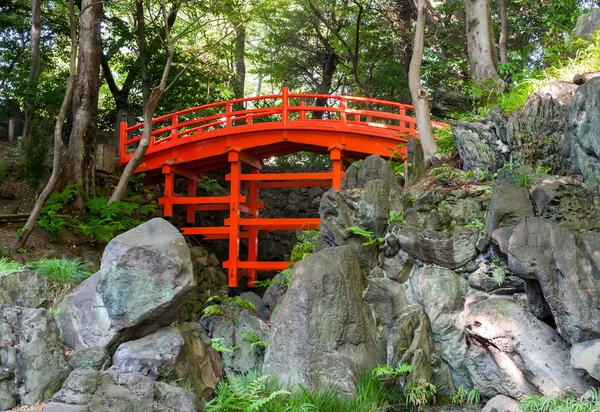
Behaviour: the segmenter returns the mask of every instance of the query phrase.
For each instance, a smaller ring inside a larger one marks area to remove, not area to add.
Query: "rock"
[[[376,327],[369,310],[362,298],[362,277],[357,252],[349,245],[322,250],[299,261],[294,267],[290,285],[277,313],[272,316],[271,332],[263,369],[265,374],[279,377],[279,381],[311,387],[317,382],[323,387],[336,386],[342,393],[354,393],[353,370],[371,368],[385,359],[385,353],[378,353],[379,344],[376,337]]]
[[[275,277],[272,278],[271,283],[267,288],[263,296],[263,300],[269,309],[271,314],[275,309],[280,303],[284,296],[287,291],[287,286],[288,282],[282,274],[278,273]]]
[[[477,270],[469,275],[468,282],[470,287],[490,293],[500,290],[505,294],[509,294],[523,292],[524,288],[524,281],[518,278],[511,276],[506,276],[502,285],[498,285],[491,276],[491,267],[486,264],[482,264]]]
[[[104,251],[101,270],[82,283],[60,302],[59,327],[64,333],[64,343],[75,349],[98,346],[113,352],[120,343],[145,336],[176,320],[187,302],[187,295],[196,285],[192,269],[192,264],[186,242],[178,230],[165,220],[156,218],[112,239]]]
[[[413,268],[413,264],[407,252],[399,248],[398,252],[391,257],[384,257],[382,266],[385,273],[388,278],[400,283],[403,283],[407,281]],[[386,246],[388,243],[386,239]]]
[[[415,271],[410,280],[410,288],[417,303],[422,307],[430,322],[433,339],[438,347],[441,357],[450,369],[455,386],[458,387],[462,384],[470,386],[469,374],[464,363],[464,354],[467,349],[463,332],[457,322],[458,315],[463,309],[463,296],[467,294],[468,288],[467,281],[461,276],[448,269],[427,267]]]
[[[534,280],[529,280],[525,279],[524,282],[524,287],[527,298],[528,308],[533,315],[539,319],[544,319],[548,318],[551,314],[551,310],[549,305],[544,297],[541,287],[538,281]]]
[[[519,404],[517,401],[509,397],[502,395],[497,395],[488,401],[482,411],[483,412],[520,412]]]
[[[48,306],[47,295],[47,283],[44,277],[30,270],[15,272],[4,275],[0,275],[0,305],[17,306],[31,308],[38,308]]]
[[[428,231],[422,232],[415,228],[394,226],[386,237],[386,246],[393,236],[400,246],[411,256],[427,263],[433,263],[447,268],[454,269],[465,265],[474,259],[477,255],[476,245],[478,238],[478,231],[475,229],[468,229],[460,227],[456,227],[452,232],[446,232]]]
[[[570,161],[573,169],[583,175],[586,183],[594,190],[600,190],[600,142],[597,137],[600,133],[599,127],[600,117],[600,111],[597,110],[600,103],[600,78],[595,78],[590,80],[578,88],[573,98],[570,108],[568,120],[568,135],[570,142]]]
[[[341,189],[346,190],[360,188],[366,188],[370,181],[381,180],[387,189],[399,188],[397,180],[389,163],[377,155],[371,155],[360,162],[356,168],[356,161],[353,165],[354,170],[348,169],[342,180]]]
[[[498,245],[500,253],[505,256],[507,256],[510,237],[511,237],[514,230],[514,226],[505,227],[499,228],[493,231],[491,235],[492,240]]]
[[[538,184],[531,189],[531,196],[535,209],[535,215],[541,217],[555,221],[574,231],[585,230],[600,228],[600,208],[595,204],[593,192],[582,183],[572,177],[553,177]]]
[[[369,278],[369,282],[364,294],[364,299],[373,309],[381,337],[382,345],[386,345],[389,332],[393,325],[394,321],[405,307],[408,306],[408,302],[404,286],[388,278],[381,277],[379,278]]]
[[[96,271],[100,269],[100,268],[101,263],[97,253],[90,251],[84,251],[81,255],[81,259],[83,262],[88,264],[91,270]]]
[[[52,316],[47,310],[0,305],[0,410],[10,409],[17,405],[32,405],[45,400],[51,394],[57,391],[68,376],[71,369],[66,359],[57,328]]]
[[[260,261],[286,261],[285,256],[290,254],[290,249],[284,244],[271,240],[263,240],[259,242],[258,252]]]
[[[597,267],[600,262],[600,233],[585,233],[583,238],[554,222],[539,218],[527,218],[516,227],[509,241],[509,268],[513,274],[524,279],[538,281],[544,296],[550,307],[559,332],[569,343],[574,344],[600,336],[600,278]]]
[[[571,366],[574,368],[586,370],[593,378],[600,380],[600,339],[589,340],[572,346],[570,351],[571,359]]]
[[[506,144],[506,119],[500,110],[495,109],[490,112],[490,117],[477,122],[455,121],[451,123],[453,138],[454,141],[465,170],[472,170],[493,172],[499,169],[509,158],[508,154],[509,150]]]
[[[216,340],[228,350],[221,352],[226,375],[246,373],[252,370],[259,370],[262,368],[265,354],[264,351],[264,346],[256,346],[252,347],[251,342],[245,335],[250,333],[258,335],[259,341],[266,342],[269,346],[271,342],[269,338],[270,331],[270,327],[256,315],[243,309],[240,313],[234,314],[232,318],[224,316],[212,316],[202,319],[201,323],[206,333],[211,339]]]
[[[501,183],[495,186],[488,211],[485,231],[489,236],[498,228],[515,226],[527,217],[535,216],[533,206],[527,190],[512,184]]]
[[[204,336],[202,327],[196,323],[189,323],[182,326],[162,328],[150,335],[138,340],[124,343],[119,346],[113,357],[113,364],[119,371],[138,373],[148,377],[153,380],[174,381],[183,387],[192,387],[197,396],[201,398],[210,396],[223,375],[223,362],[217,352],[212,348],[210,339]]]
[[[581,15],[578,19],[576,24],[575,33],[578,37],[582,39],[591,40],[600,27],[600,10],[594,10],[594,11]]]
[[[71,356],[70,361],[74,369],[85,369],[102,371],[108,369],[112,364],[110,354],[106,349],[99,347],[92,347],[90,348],[82,348],[74,352]]]
[[[425,163],[423,150],[419,140],[417,139],[408,139],[408,142],[406,146],[406,163],[404,171],[404,175],[405,187],[409,187],[419,180],[425,173]]]
[[[600,77],[600,73],[598,72],[592,72],[590,73],[584,73],[576,74],[573,79],[573,83],[578,84],[576,85],[581,85],[594,78],[599,77]]]
[[[307,193],[309,197],[309,198],[313,199],[321,196],[324,192],[324,190],[320,187],[310,187],[312,188],[308,188]]]
[[[261,297],[254,292],[250,291],[249,292],[245,292],[240,295],[240,298],[245,299],[251,302],[255,306],[257,310],[257,314],[264,320],[268,320],[270,313],[269,309],[266,304]]]
[[[460,113],[471,112],[475,101],[473,98],[459,93],[442,89],[436,88],[434,92],[431,109],[431,113],[437,116],[448,118],[454,118],[456,113]]]
[[[46,412],[63,411],[94,411],[135,412],[161,412],[165,411],[198,412],[202,410],[193,392],[164,383],[154,382],[148,378],[138,374],[113,371],[100,372],[92,370],[79,369],[72,372],[60,391],[52,397],[52,402],[42,410]]]
[[[569,364],[569,345],[548,325],[534,317],[520,305],[508,299],[493,297],[473,304],[470,311],[464,316],[464,329],[469,341],[469,349],[466,354],[465,361],[474,384],[484,398],[503,395],[518,399],[527,394],[538,394],[563,393],[568,387],[578,393],[584,393],[596,383],[591,379],[586,377],[585,373],[573,369]]]

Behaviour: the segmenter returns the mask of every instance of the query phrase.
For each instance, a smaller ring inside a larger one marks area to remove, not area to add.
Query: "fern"
[[[403,215],[398,211],[391,211],[390,210],[388,219],[386,221],[386,225],[390,225],[393,222],[402,222],[404,219]]]
[[[463,383],[458,387],[458,391],[451,396],[451,401],[452,405],[460,405],[464,404],[467,398],[468,393],[465,388]]]
[[[238,296],[230,297],[216,295],[208,298],[206,303],[216,303],[206,307],[203,311],[203,318],[210,316],[218,316],[222,315],[227,317],[232,320],[244,309],[254,313],[258,312],[255,305],[251,302]]]
[[[477,389],[473,388],[468,392],[467,397],[467,403],[474,406],[480,404],[481,400],[481,396],[480,393]]]
[[[373,369],[371,373],[378,378],[388,378],[392,377],[401,376],[411,373],[411,368],[410,364],[406,363],[402,363],[399,367],[393,368],[387,365],[380,365]]]
[[[497,286],[501,286],[504,282],[505,278],[505,271],[503,268],[499,267],[495,267],[492,271],[492,278],[496,284]]]
[[[211,340],[211,344],[212,348],[221,353],[232,353],[235,349],[239,348],[236,346],[232,347],[234,348],[229,348],[222,343],[223,339],[224,338],[212,338]]]
[[[434,384],[428,383],[417,385],[411,387],[406,391],[405,396],[407,405],[411,405],[417,407],[429,404],[435,403],[436,398],[435,396],[437,389]]]
[[[251,344],[251,348],[253,349],[256,347],[263,349],[268,345],[268,342],[266,341],[261,340],[259,335],[257,333],[253,332],[247,332],[243,334],[242,338]]]

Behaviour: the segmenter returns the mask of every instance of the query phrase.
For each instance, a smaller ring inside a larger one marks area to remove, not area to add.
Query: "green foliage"
[[[395,368],[387,365],[379,365],[372,370],[372,375],[378,378],[383,378],[387,379],[388,378],[407,375],[411,372],[411,368],[410,364],[406,363],[402,363],[399,367]]]
[[[434,129],[434,135],[436,139],[437,143],[437,153],[438,153],[444,156],[451,154],[456,151],[456,147],[452,135],[452,131],[450,127],[439,129]]]
[[[364,237],[368,240],[362,243],[363,246],[369,246],[378,243],[383,246],[385,240],[383,237],[375,238],[372,232],[367,231],[357,226],[354,226],[344,229],[356,235]]]
[[[534,186],[535,182],[533,175],[528,173],[518,173],[514,175],[513,179],[518,186],[528,189]]]
[[[268,343],[268,341],[264,341],[260,339],[260,337],[257,333],[253,332],[247,332],[242,335],[242,338],[251,344],[251,348],[256,348],[262,350],[263,350],[267,347]]]
[[[412,405],[413,407],[417,407],[421,406],[435,403],[436,398],[435,395],[438,389],[431,383],[424,383],[410,387],[405,393],[406,405]]]
[[[467,403],[470,405],[477,405],[481,403],[481,397],[480,393],[477,389],[473,388],[468,392],[467,399]]]
[[[23,173],[26,182],[31,188],[36,189],[38,188],[41,182],[49,171],[50,167],[48,157],[50,144],[45,139],[37,138],[29,145],[25,147],[23,154]]]
[[[207,193],[222,193],[226,192],[225,188],[224,188],[217,182],[218,181],[207,176],[202,176],[200,183],[198,186],[199,189]]]
[[[73,260],[55,259],[43,259],[38,261],[28,262],[27,267],[44,277],[48,283],[50,290],[57,292],[70,289],[77,285],[92,275],[88,264],[78,259]]]
[[[232,348],[230,348],[226,346],[222,343],[223,339],[224,338],[212,338],[211,341],[211,347],[220,353],[230,353],[235,352],[233,351],[239,347],[235,346]]]
[[[66,205],[74,200],[77,194],[77,185],[71,185],[59,192],[52,192],[44,207],[42,208],[38,224],[41,228],[47,231],[49,235],[50,241],[56,241],[60,238],[62,228],[69,226],[73,222],[72,218],[61,213],[63,209]]]
[[[326,155],[307,152],[298,152],[296,153],[277,157],[275,160],[276,166],[294,169],[300,168],[302,169],[327,168],[331,167],[331,159]]]
[[[25,267],[24,267],[17,262],[6,257],[2,257],[1,259],[0,257],[0,276],[15,272],[19,272],[25,270]]]
[[[584,394],[580,396],[570,391],[560,395],[548,395],[544,396],[538,395],[529,395],[524,397],[519,404],[521,412],[594,412],[600,410],[600,389],[592,388]]]
[[[467,228],[476,228],[480,230],[483,230],[485,226],[485,224],[479,219],[475,219],[465,226]]]
[[[213,304],[208,306],[204,309],[202,318],[210,316],[216,316],[220,315],[225,316],[234,321],[236,317],[242,310],[248,310],[249,312],[256,313],[257,309],[250,301],[237,296],[231,297],[216,295],[208,298],[207,303],[216,302]]]
[[[463,384],[461,384],[457,392],[452,395],[451,400],[452,405],[462,405],[466,403],[475,406],[480,404],[481,400],[481,396],[478,390],[474,388],[467,392]]]
[[[404,220],[404,216],[399,211],[395,211],[391,210],[389,213],[389,216],[387,220],[386,221],[386,225],[390,225],[393,222],[401,222]]]
[[[0,186],[2,186],[6,180],[6,179],[8,175],[8,164],[1,159],[0,160]]]

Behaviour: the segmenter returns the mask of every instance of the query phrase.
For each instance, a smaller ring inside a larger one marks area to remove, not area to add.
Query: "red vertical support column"
[[[248,261],[258,261],[258,227],[254,225],[249,227],[248,246]],[[251,213],[251,218],[258,218],[259,214],[259,210],[258,206],[259,196],[258,181],[249,181],[249,206]],[[257,273],[256,269],[249,269],[249,287],[255,287],[254,283],[257,279],[256,273]],[[252,174],[256,174],[260,173],[260,170],[255,168],[251,168],[250,173]]]
[[[173,216],[173,205],[172,201],[174,196],[174,188],[175,174],[171,170],[170,166],[163,166],[162,171],[165,176],[165,185],[164,190],[163,205],[164,209],[163,214],[164,217],[169,218]]]
[[[229,238],[229,251],[228,274],[228,287],[233,288],[238,287],[238,273],[239,251],[239,222],[240,214],[239,207],[240,185],[240,178],[241,166],[238,152],[234,151],[229,151],[228,158],[231,166],[230,183],[230,195]]]
[[[339,190],[341,189],[342,168],[341,151],[341,146],[336,145],[329,148],[330,156],[332,163],[332,188]]]
[[[194,205],[188,205],[187,207],[186,218],[186,222],[189,223],[194,223],[195,221],[195,209]],[[189,179],[191,180],[188,180],[188,189],[187,196],[190,197],[196,197],[197,187],[197,182],[193,180]]]

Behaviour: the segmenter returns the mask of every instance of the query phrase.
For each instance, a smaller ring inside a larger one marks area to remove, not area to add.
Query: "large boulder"
[[[455,386],[457,387],[463,384],[470,386],[469,374],[464,363],[464,354],[467,349],[463,332],[459,320],[459,315],[464,308],[463,297],[468,291],[468,283],[463,277],[448,269],[432,267],[426,267],[415,271],[410,280],[410,287],[415,300],[422,308],[429,319],[433,338],[443,360],[449,366]]]
[[[172,381],[177,382],[179,386],[192,388],[199,398],[208,397],[216,387],[223,374],[223,363],[217,351],[212,348],[210,339],[204,336],[202,327],[196,323],[190,323],[177,327],[168,327],[162,328],[152,334],[138,340],[126,342],[120,345],[113,356],[113,366],[121,371],[139,373],[149,377],[153,380]]]
[[[571,346],[571,366],[574,368],[586,370],[592,377],[600,381],[600,339],[596,339]]]
[[[568,137],[570,141],[570,159],[573,169],[583,175],[587,184],[596,190],[600,189],[600,139],[597,138],[600,134],[600,78],[593,78],[577,89],[570,107],[568,122]]]
[[[66,358],[56,325],[51,314],[43,309],[33,309],[0,305],[0,410],[6,410],[18,405],[32,405],[43,401],[57,391],[68,376],[71,370]]]
[[[502,395],[497,395],[488,401],[482,411],[483,412],[520,412],[519,404],[517,401],[509,397]]]
[[[121,342],[145,336],[176,320],[187,302],[187,296],[196,284],[193,273],[189,250],[185,241],[179,230],[163,219],[153,219],[110,240],[104,252],[100,271],[85,281],[61,301],[58,319],[59,327],[63,331],[65,344],[75,349],[97,346],[106,348],[112,353]]]
[[[30,270],[15,272],[4,275],[0,274],[0,304],[11,306],[18,306],[32,308],[46,307],[48,303],[47,298],[47,283],[44,277]]]
[[[600,277],[598,270],[600,259],[600,233],[590,233],[576,234],[550,220],[538,218],[527,218],[516,227],[509,241],[509,268],[515,275],[525,279],[538,281],[544,296],[549,305],[559,333],[572,344],[600,337]]]
[[[248,373],[253,370],[258,370],[262,369],[265,354],[263,345],[252,345],[253,341],[248,334],[250,334],[258,336],[258,341],[269,344],[270,327],[260,318],[255,314],[244,310],[239,313],[232,315],[231,317],[222,315],[208,317],[201,320],[201,324],[209,337],[218,341],[225,349],[221,354],[223,360],[225,373],[228,375]]]
[[[124,412],[196,412],[202,410],[193,392],[164,383],[156,382],[139,374],[110,371],[99,372],[94,370],[86,370],[80,369],[72,372],[64,384],[61,390],[52,397],[52,401],[42,411],[47,412],[78,412],[101,411]]]
[[[527,394],[541,394],[562,393],[568,388],[582,394],[595,384],[594,380],[586,376],[584,372],[573,369],[569,363],[569,345],[549,326],[536,318],[520,305],[508,299],[492,297],[470,305],[470,311],[464,315],[464,329],[469,341],[469,349],[466,354],[465,361],[470,373],[474,385],[484,397],[503,395],[518,399]]]
[[[353,167],[348,169],[344,175],[341,186],[342,190],[346,190],[366,187],[370,181],[377,180],[381,180],[386,188],[400,190],[397,180],[389,163],[377,155],[372,155],[359,162],[353,163]]]
[[[357,369],[371,368],[385,360],[385,353],[380,353],[373,316],[363,299],[362,276],[357,253],[351,246],[342,246],[322,250],[298,262],[294,267],[290,285],[277,313],[272,316],[271,332],[263,369],[265,374],[275,376],[283,383],[296,384],[311,388],[316,382],[323,387],[336,387],[344,393],[354,393],[353,373]]]
[[[579,38],[585,39],[589,40],[593,38],[594,34],[600,29],[600,10],[594,10],[594,11],[581,15],[578,19],[576,24],[575,33]]]
[[[72,353],[72,354],[69,360],[74,369],[83,369],[98,370],[100,371],[108,369],[112,364],[110,353],[106,349],[98,347],[92,347],[88,348],[82,348]]]
[[[426,263],[433,263],[447,268],[454,269],[465,265],[475,259],[478,253],[476,247],[479,233],[477,229],[470,229],[461,227],[457,227],[453,230],[449,232],[429,231],[422,231],[413,227],[403,227],[396,225],[389,229],[385,238],[386,246],[392,249],[396,243],[411,256],[420,260]]]
[[[493,232],[499,228],[511,227],[521,222],[525,218],[535,216],[533,205],[527,190],[512,184],[500,183],[494,187],[494,189],[488,211],[485,230],[488,235],[492,235]]]

